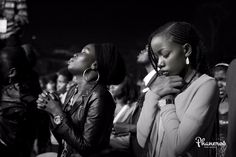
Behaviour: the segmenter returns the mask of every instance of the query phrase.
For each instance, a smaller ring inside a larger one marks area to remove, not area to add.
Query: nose
[[[164,67],[165,66],[164,61],[162,57],[159,57],[158,62],[158,68],[160,69]]]
[[[223,83],[220,81],[218,81],[217,84],[219,88],[223,87]]]
[[[77,57],[79,54],[80,53],[75,53],[73,56],[73,58]]]

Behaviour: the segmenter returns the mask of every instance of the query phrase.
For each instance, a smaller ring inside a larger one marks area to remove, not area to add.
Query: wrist
[[[64,118],[64,115],[62,114],[54,114],[53,116],[53,120],[54,124],[59,125],[63,122]]]
[[[160,98],[162,99],[170,99],[174,100],[174,96],[169,94],[170,95],[166,95],[162,97]]]
[[[158,101],[158,105],[160,109],[161,108],[165,106],[170,104],[174,104],[174,99],[170,97],[164,97]]]

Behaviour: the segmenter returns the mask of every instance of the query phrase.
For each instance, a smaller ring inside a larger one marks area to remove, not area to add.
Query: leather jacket
[[[13,157],[29,157],[32,150],[34,139],[36,135],[34,116],[36,111],[36,98],[28,93],[27,94],[28,88],[21,84],[16,83],[11,85],[6,86],[1,90],[0,107],[0,150],[1,156]]]
[[[53,132],[56,138],[62,139],[66,142],[67,146],[66,153],[64,152],[66,157],[71,154],[85,157],[100,152],[104,149],[108,148],[110,136],[112,128],[112,122],[114,117],[115,103],[110,93],[106,87],[98,84],[99,85],[88,85],[84,88],[72,107],[67,112],[66,110],[76,87],[73,87],[69,90],[65,100],[63,113],[64,112],[63,120],[61,124],[57,126],[54,125]],[[64,144],[60,143],[59,150],[59,157],[63,152],[63,145]]]

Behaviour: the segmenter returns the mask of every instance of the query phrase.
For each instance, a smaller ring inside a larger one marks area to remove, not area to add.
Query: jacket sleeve
[[[162,107],[161,110],[161,114],[162,122],[168,142],[168,146],[173,150],[175,155],[180,155],[188,149],[192,145],[194,140],[196,136],[208,126],[214,119],[217,110],[218,94],[218,89],[216,83],[213,79],[202,84],[196,92],[190,104],[181,121],[181,123],[176,114],[176,108],[174,104],[170,104]]]
[[[115,105],[113,100],[112,97],[108,97],[105,95],[97,95],[97,97],[95,93],[95,96],[92,96],[87,105],[89,106],[87,114],[85,112],[85,120],[84,124],[70,124],[74,122],[71,119],[67,118],[64,119],[62,124],[52,131],[63,139],[71,146],[75,149],[81,154],[87,154],[93,150],[99,148],[103,143],[105,138],[109,139],[111,130],[114,111]],[[76,129],[72,126],[79,126],[82,128],[80,129]],[[79,117],[78,113],[76,113],[78,117]],[[107,144],[109,141],[108,139]]]
[[[160,98],[159,96],[154,93],[151,90],[146,93],[144,103],[141,111],[140,116],[137,123],[137,139],[140,146],[144,148],[149,134],[151,130],[153,122],[154,121],[158,110],[157,103]]]

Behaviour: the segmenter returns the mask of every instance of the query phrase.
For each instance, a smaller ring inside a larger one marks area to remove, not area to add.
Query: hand
[[[182,90],[179,90],[183,87],[184,83],[183,80],[180,76],[174,75],[176,76],[167,76],[161,75],[163,76],[158,76],[151,85],[150,87],[151,91],[152,91],[161,97],[161,98],[167,95],[173,95],[177,94]]]
[[[129,132],[130,130],[129,127],[130,129],[129,125],[131,124],[123,123],[115,123],[113,126],[113,130],[114,134],[130,133]]]
[[[39,95],[39,97],[37,101],[37,105],[38,109],[40,109],[46,111],[52,115],[55,115],[62,114],[63,111],[62,111],[60,99],[56,93],[50,93],[47,91],[43,91],[43,93]]]

